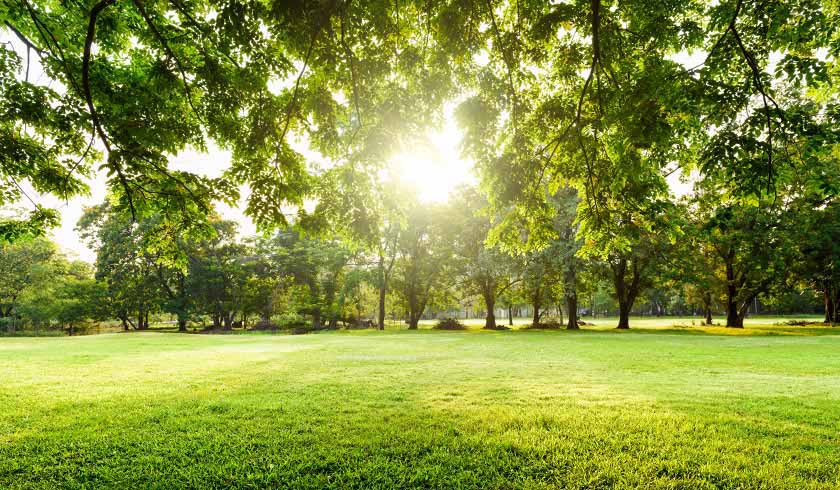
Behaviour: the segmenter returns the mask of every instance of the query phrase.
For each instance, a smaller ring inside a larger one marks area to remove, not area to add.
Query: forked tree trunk
[[[726,328],[743,328],[743,316],[740,314],[736,298],[728,298],[727,303],[727,320]]]

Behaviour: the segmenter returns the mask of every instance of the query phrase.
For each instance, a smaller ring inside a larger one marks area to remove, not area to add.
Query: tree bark
[[[494,309],[495,307],[495,299],[493,291],[485,291],[484,297],[486,310],[487,309],[484,329],[494,329],[498,326],[496,324],[495,313]]]
[[[576,291],[572,295],[566,294],[566,303],[568,316],[567,330],[575,330],[580,328],[578,324],[577,305],[577,296]]]
[[[726,328],[743,328],[743,318],[739,311],[737,298],[738,292],[735,277],[734,266],[731,260],[726,260],[726,267],[727,289],[727,313]],[[730,253],[728,257],[734,257],[734,253]]]
[[[419,319],[419,315],[415,316],[414,314],[410,314],[409,317],[409,324],[408,329],[411,330],[416,330],[418,329]]]
[[[728,296],[727,301],[727,319],[726,328],[743,328],[743,318],[739,311],[737,300],[733,297]]]
[[[508,308],[508,314],[509,326],[513,326],[514,325],[513,318],[513,310],[512,306],[509,305]]]
[[[824,323],[832,323],[836,321],[835,301],[834,301],[831,288],[827,285],[824,290]]]
[[[629,329],[629,317],[631,308],[626,301],[621,301],[619,304],[619,321],[616,329]]]
[[[379,286],[378,312],[378,330],[384,330],[385,326],[385,318],[386,314],[385,309],[386,297],[387,291],[384,282]]]
[[[138,311],[138,327],[137,325],[138,330],[145,330],[147,327],[145,320],[146,318],[144,308],[141,306]]]
[[[178,320],[178,331],[181,332],[187,332],[187,320],[186,318],[179,315]]]
[[[711,302],[712,304],[711,297],[711,292],[705,292],[703,296],[704,307],[705,321],[705,325],[713,325]]]

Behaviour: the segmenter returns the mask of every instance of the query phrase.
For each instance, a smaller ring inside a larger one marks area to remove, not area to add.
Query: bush
[[[438,321],[434,328],[441,330],[465,330],[466,326],[454,318],[446,318]]]

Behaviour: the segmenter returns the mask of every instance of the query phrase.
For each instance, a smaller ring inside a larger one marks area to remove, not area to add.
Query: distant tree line
[[[0,247],[0,319],[8,331],[64,328],[69,334],[92,322],[112,321],[125,330],[149,330],[154,319],[171,319],[180,331],[199,328],[211,330],[297,328],[302,329],[384,327],[387,319],[397,319],[413,330],[423,318],[482,314],[488,329],[504,328],[499,312],[510,322],[515,313],[527,312],[533,326],[577,329],[584,315],[617,315],[619,328],[629,328],[629,315],[699,315],[709,325],[721,313],[729,327],[742,327],[744,318],[760,306],[763,312],[804,313],[823,312],[825,322],[837,322],[840,285],[840,205],[799,206],[796,199],[774,213],[735,206],[709,205],[709,193],[685,198],[668,206],[668,230],[679,230],[671,239],[656,227],[638,230],[638,241],[624,253],[602,257],[583,254],[576,213],[580,204],[573,188],[560,189],[549,202],[552,206],[543,245],[522,253],[504,248],[497,216],[489,215],[486,199],[475,188],[463,187],[445,204],[422,204],[410,190],[383,190],[381,232],[368,241],[311,235],[293,228],[239,239],[236,223],[211,217],[210,230],[202,239],[184,238],[177,229],[149,231],[164,222],[153,217],[136,221],[107,202],[86,211],[77,228],[97,254],[95,265],[68,260],[44,238],[17,241]]]

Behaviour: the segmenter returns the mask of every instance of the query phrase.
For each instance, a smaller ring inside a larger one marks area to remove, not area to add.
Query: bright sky
[[[427,133],[428,145],[410,152],[401,153],[392,160],[391,167],[383,172],[383,178],[397,180],[416,189],[421,200],[428,202],[443,202],[447,200],[450,192],[460,185],[477,181],[472,172],[472,163],[461,158],[459,149],[461,134],[451,116],[452,108],[448,108],[444,128]],[[40,203],[60,209],[62,217],[62,225],[51,232],[51,236],[68,255],[93,263],[96,254],[80,239],[75,227],[85,208],[102,202],[106,194],[105,178],[100,175],[90,181],[91,195],[64,202],[49,196],[41,196]],[[219,177],[229,165],[230,154],[212,145],[205,154],[189,149],[170,159],[170,168],[178,170],[190,171],[210,177]],[[239,232],[243,235],[251,235],[257,231],[251,219],[243,214],[248,189],[242,189],[239,207],[232,207],[217,202],[217,208],[223,218],[237,221],[240,225]],[[304,149],[306,145],[299,144],[295,147],[310,159],[318,160],[320,156]]]

